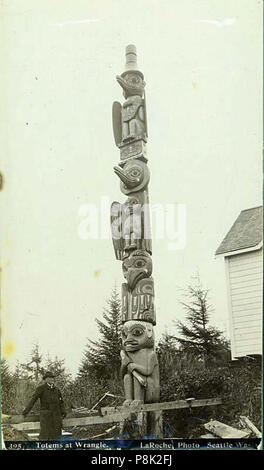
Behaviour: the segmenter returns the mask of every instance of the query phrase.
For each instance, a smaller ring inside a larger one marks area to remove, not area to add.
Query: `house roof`
[[[260,206],[241,211],[239,215],[231,228],[217,249],[215,254],[217,255],[227,253],[234,251],[245,249],[257,246],[262,240],[262,206]]]

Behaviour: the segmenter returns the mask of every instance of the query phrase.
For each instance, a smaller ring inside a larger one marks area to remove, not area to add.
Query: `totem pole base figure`
[[[121,373],[124,383],[125,399],[124,406],[134,407],[144,403],[150,403],[159,401],[159,369],[157,356],[154,350],[154,338],[153,325],[147,322],[130,320],[125,322],[122,328],[122,343],[123,349],[121,352]]]

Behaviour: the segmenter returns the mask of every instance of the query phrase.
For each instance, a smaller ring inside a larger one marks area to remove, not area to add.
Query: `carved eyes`
[[[139,204],[139,201],[137,199],[133,199],[131,198],[129,202],[130,205],[134,205]]]
[[[140,84],[141,82],[141,81],[140,77],[136,76],[132,76],[128,74],[129,75],[127,75],[124,77],[127,82],[129,83],[136,84]]]
[[[141,328],[134,328],[132,332],[133,336],[141,336],[144,332],[145,331]]]
[[[135,177],[135,178],[140,176],[141,172],[142,171],[136,168],[131,170],[130,171],[130,176]]]
[[[131,331],[130,332],[133,336],[138,337],[144,334],[144,330],[140,327],[136,327]],[[127,338],[128,334],[127,331],[123,330],[122,332],[122,336],[123,338]]]
[[[136,268],[140,268],[144,266],[145,264],[146,263],[142,260],[137,260],[139,261],[136,261],[134,265]]]

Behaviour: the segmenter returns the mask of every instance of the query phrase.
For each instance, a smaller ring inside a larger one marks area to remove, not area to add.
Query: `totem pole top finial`
[[[137,53],[136,46],[131,44],[126,47],[126,63],[125,65],[126,71],[131,70],[137,70],[138,66],[137,65]]]

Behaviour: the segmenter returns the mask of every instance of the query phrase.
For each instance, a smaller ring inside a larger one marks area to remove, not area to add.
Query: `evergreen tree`
[[[30,356],[30,361],[19,365],[23,372],[21,373],[25,376],[33,380],[37,383],[41,378],[42,373],[43,375],[44,369],[42,365],[42,355],[40,354],[39,345],[35,344],[32,349]]]
[[[120,318],[121,302],[115,287],[108,302],[108,307],[103,310],[103,321],[96,319],[100,335],[100,339],[98,341],[88,340],[88,344],[85,351],[83,360],[78,374],[79,378],[89,376],[101,380],[106,381],[109,379],[118,379],[121,361],[120,360],[121,337],[120,333],[121,329],[121,320]]]
[[[165,331],[158,343],[156,352],[158,357],[160,373],[161,383],[163,379],[166,380],[169,374],[171,374],[175,366],[175,362],[179,355],[179,349],[176,340],[174,336]]]
[[[195,281],[193,285],[189,285],[186,291],[185,297],[188,301],[180,302],[186,312],[187,324],[177,321],[176,325],[181,337],[175,337],[181,346],[181,350],[185,352],[194,354],[199,359],[208,362],[224,359],[226,360],[230,358],[229,342],[223,337],[223,333],[218,329],[209,324],[212,311],[212,307],[209,303],[208,296],[208,289],[204,288],[200,280],[199,276],[195,276]]]
[[[2,412],[8,414],[12,409],[12,405],[14,394],[14,380],[13,375],[9,368],[9,367],[7,362],[5,358],[1,359],[1,394],[2,408]]]
[[[34,392],[36,388],[42,381],[42,376],[44,372],[49,371],[53,372],[56,377],[56,384],[62,392],[66,407],[70,407],[72,401],[73,391],[73,382],[70,375],[67,371],[64,364],[64,360],[59,359],[57,356],[53,359],[48,356],[44,358],[40,351],[38,344],[34,345],[30,354],[30,359],[25,363],[21,363],[17,362],[14,373],[10,372],[5,359],[1,363],[2,387],[4,390],[3,395],[6,412],[14,414],[20,414],[24,408],[30,397]],[[39,409],[39,404],[38,401],[34,407],[36,413]]]
[[[68,371],[65,366],[65,360],[63,359],[59,359],[56,355],[54,359],[52,359],[48,354],[43,363],[43,370],[47,372],[47,371],[51,372],[55,375],[56,379],[56,385],[59,387],[62,392],[67,389],[72,382],[72,377],[70,373]]]

